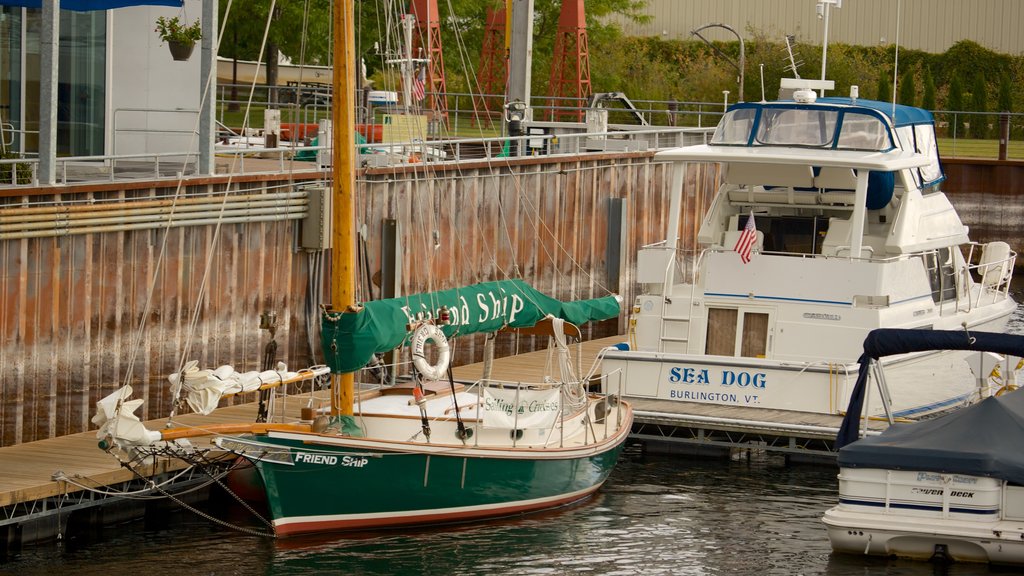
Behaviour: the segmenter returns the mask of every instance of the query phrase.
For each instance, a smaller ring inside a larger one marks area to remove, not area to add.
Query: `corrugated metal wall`
[[[901,47],[941,53],[960,40],[967,39],[998,52],[1012,54],[1024,53],[1024,2],[1017,0],[901,0],[902,14],[898,14],[898,0],[846,0],[840,9],[831,10],[829,41],[860,45],[892,44],[897,38],[897,18],[900,22],[899,41]],[[646,13],[653,18],[644,25],[617,19],[629,36],[660,36],[666,39],[687,39],[691,30],[710,23],[722,23],[733,27],[749,41],[752,37],[748,29],[765,34],[770,38],[780,42],[785,34],[793,34],[802,43],[821,45],[824,25],[817,19],[814,0],[647,0]],[[706,37],[717,40],[735,40],[727,32],[712,29],[707,31]]]
[[[259,330],[259,313],[270,309],[279,313],[279,358],[296,368],[311,360],[306,311],[324,299],[308,296],[313,256],[298,248],[300,225],[294,214],[275,221],[225,224],[216,236],[214,224],[185,225],[167,230],[166,255],[160,259],[164,230],[90,230],[70,235],[62,216],[35,237],[20,238],[4,235],[23,228],[30,212],[40,206],[83,207],[109,200],[124,206],[126,217],[140,201],[167,203],[175,183],[147,183],[126,191],[94,186],[37,191],[35,195],[0,198],[0,444],[6,445],[88,430],[95,402],[127,380],[135,387],[134,397],[146,399],[138,414],[144,419],[164,417],[172,407],[165,376],[178,368],[193,316],[197,318],[190,352],[183,355],[207,368],[230,362],[239,370],[258,370],[267,335]],[[359,176],[359,212],[366,227],[370,276],[380,270],[384,219],[398,219],[403,256],[403,290],[406,294],[519,275],[547,294],[563,299],[621,293],[628,308],[636,292],[631,274],[638,246],[664,240],[668,197],[665,165],[654,162],[650,153],[620,155],[591,155],[584,158],[528,158],[426,171],[422,167],[369,171]],[[693,166],[688,177],[682,248],[694,249],[696,229],[717,183],[715,166]],[[623,268],[618,285],[610,287],[606,271],[609,200],[624,198],[628,223],[622,240]],[[186,182],[193,197],[221,198],[226,179],[209,178]],[[290,181],[283,176],[254,182],[233,182],[231,195],[267,192]],[[456,345],[456,363],[479,361],[483,355],[479,339]],[[621,333],[622,320],[586,328],[591,337]],[[508,344],[498,353],[532,349],[539,343],[528,338]],[[197,298],[208,258],[212,257],[206,297]],[[142,320],[146,320],[140,343],[135,341]]]

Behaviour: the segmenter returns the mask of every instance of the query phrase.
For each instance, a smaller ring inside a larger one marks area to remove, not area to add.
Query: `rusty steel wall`
[[[371,238],[380,238],[385,218],[401,222],[400,240],[405,255],[402,262],[403,291],[409,294],[506,278],[521,278],[548,295],[564,300],[621,294],[627,311],[639,287],[631,280],[638,247],[664,240],[668,217],[668,167],[644,153],[546,159],[534,158],[433,168],[422,166],[396,170],[371,170],[360,178],[360,209]],[[718,167],[694,165],[689,168],[682,222],[686,233],[680,247],[694,250],[700,219],[718,184]],[[608,279],[609,201],[616,198],[625,201],[626,225],[619,250],[625,261],[615,286]],[[461,338],[453,346],[455,364],[477,362],[483,359],[483,337]],[[498,356],[545,347],[547,341],[532,337],[501,338],[496,342]],[[585,339],[624,333],[625,314],[617,320],[582,326]],[[381,253],[370,249],[370,275],[381,269]]]
[[[185,355],[207,368],[230,362],[239,370],[258,370],[267,335],[259,330],[259,313],[269,309],[279,313],[278,358],[295,368],[319,358],[306,327],[309,311],[327,295],[309,296],[313,255],[298,248],[300,220],[224,224],[216,238],[213,223],[168,229],[165,257],[160,259],[163,229],[67,234],[59,230],[40,238],[3,239],[4,224],[39,205],[71,206],[83,202],[117,201],[129,215],[134,205],[173,193],[174,183],[149,183],[129,189],[111,184],[0,193],[0,415],[0,444],[6,445],[88,430],[95,402],[127,380],[135,389],[134,397],[146,399],[138,414],[145,419],[165,416],[172,407],[165,380]],[[367,229],[369,276],[378,276],[382,265],[381,240],[386,218],[400,221],[402,291],[406,294],[508,277],[522,277],[543,292],[561,299],[599,297],[613,292],[621,294],[627,310],[639,288],[633,280],[637,249],[664,239],[668,218],[668,167],[645,152],[578,157],[510,159],[500,164],[464,164],[428,169],[421,166],[363,171],[358,177],[357,214]],[[1024,248],[1024,163],[946,160],[948,179],[943,186],[976,241],[1006,240],[1020,253]],[[697,230],[720,178],[715,165],[691,165],[686,173],[680,250],[695,252]],[[619,248],[622,264],[618,284],[611,286],[607,273],[609,200],[623,200],[626,225]],[[233,182],[233,193],[255,193],[320,177],[314,173],[268,176],[248,182]],[[453,346],[458,364],[482,360],[482,338],[464,338]],[[186,181],[192,193],[214,195],[228,185],[226,177]],[[533,337],[499,340],[499,355],[546,346]],[[583,327],[588,338],[623,333],[625,314],[619,320]],[[208,256],[212,256],[209,289],[202,300],[197,297]],[[192,316],[198,313],[191,351],[182,354]],[[146,309],[147,293],[153,287],[152,304]],[[146,327],[135,342],[143,317]]]
[[[1024,253],[1024,162],[1011,162],[990,160],[944,159],[943,165],[947,178],[942,187],[959,214],[963,223],[969,226],[971,239],[978,242],[1005,241],[1019,254]],[[1017,266],[1024,266],[1024,257],[1017,260]]]
[[[166,379],[185,357],[207,368],[230,363],[239,371],[259,369],[267,334],[259,330],[259,314],[269,309],[278,312],[278,358],[296,369],[319,358],[306,328],[307,312],[328,297],[309,288],[314,272],[311,253],[299,249],[300,220],[222,224],[189,225],[166,229],[166,255],[160,259],[165,230],[157,229],[69,234],[55,223],[49,236],[11,239],[3,234],[5,223],[17,222],[39,205],[73,206],[108,200],[123,204],[123,214],[132,214],[133,204],[173,195],[176,181],[63,187],[12,192],[0,190],[0,403],[0,446],[90,430],[95,402],[127,381],[144,403],[137,413],[142,419],[166,417],[172,406]],[[646,153],[569,157],[508,159],[499,164],[462,164],[427,170],[422,167],[365,170],[358,175],[357,214],[366,228],[370,277],[381,271],[381,239],[386,218],[400,221],[399,241],[403,252],[402,291],[406,294],[509,277],[521,277],[538,289],[561,300],[621,293],[627,310],[638,288],[632,280],[637,247],[663,240],[668,218],[668,168]],[[314,172],[253,177],[247,183],[219,176],[184,181],[191,195],[218,197],[221,190],[250,194],[321,177]],[[717,168],[693,166],[688,175],[681,247],[694,249],[697,227],[717,183]],[[627,222],[620,248],[623,263],[617,286],[607,285],[608,206],[611,198],[623,199]],[[482,360],[482,338],[454,344],[455,361],[460,364]],[[533,337],[499,340],[498,356],[547,346]],[[622,333],[626,316],[585,328],[588,338]],[[198,290],[210,257],[209,288],[201,299]],[[183,354],[193,316],[197,319],[190,350]]]
[[[206,367],[231,362],[238,370],[257,370],[265,337],[258,329],[259,312],[273,308],[282,313],[278,336],[284,357],[308,358],[308,346],[294,338],[293,329],[303,321],[292,303],[302,296],[308,273],[304,256],[293,251],[296,221],[222,225],[217,238],[211,225],[156,229],[93,233],[0,240],[0,363],[7,368],[0,372],[0,444],[6,445],[88,430],[96,401],[126,382],[134,387],[134,397],[146,400],[137,414],[146,419],[167,415],[171,407],[165,376],[176,369],[189,336],[193,315],[198,318],[186,356]],[[42,203],[73,204],[102,198],[106,193],[67,193],[6,199],[0,207],[0,223],[18,221],[19,213]],[[168,192],[155,187],[146,194],[123,200],[124,205]],[[207,294],[199,299],[199,289],[209,257],[210,269]],[[166,255],[159,256],[166,237]]]

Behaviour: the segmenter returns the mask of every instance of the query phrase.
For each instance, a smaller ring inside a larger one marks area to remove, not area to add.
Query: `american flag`
[[[415,102],[421,102],[425,97],[425,79],[426,67],[421,67],[418,74],[413,81],[411,91],[412,97]]]
[[[753,212],[751,212],[746,224],[739,237],[733,249],[740,257],[744,264],[749,263],[751,256],[751,251],[756,241],[757,233]]]

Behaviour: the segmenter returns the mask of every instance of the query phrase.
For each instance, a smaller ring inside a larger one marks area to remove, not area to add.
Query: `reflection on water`
[[[0,574],[39,575],[73,574],[77,576],[133,574],[198,575],[409,574],[440,575],[514,574],[521,575],[576,574],[770,575],[893,576],[1016,574],[1021,570],[975,565],[943,565],[832,554],[820,517],[837,499],[836,469],[831,466],[784,466],[780,457],[754,456],[752,460],[699,460],[683,457],[645,457],[635,448],[626,451],[604,489],[594,498],[576,506],[515,519],[456,527],[326,536],[276,541],[229,531],[187,512],[176,513],[159,526],[140,522],[108,529],[91,541],[76,540],[30,547],[0,566]],[[1024,334],[1024,313],[1018,308],[1008,331]],[[235,522],[261,528],[239,512]],[[355,498],[359,495],[323,495],[327,497]]]

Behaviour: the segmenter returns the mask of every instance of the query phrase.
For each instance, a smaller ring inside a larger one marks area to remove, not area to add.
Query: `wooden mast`
[[[331,304],[336,313],[342,313],[355,303],[355,153],[355,75],[356,61],[353,18],[354,14],[353,0],[334,0],[333,15],[334,40],[333,45],[332,165],[333,237],[331,268]],[[353,415],[354,373],[332,374],[331,399],[331,416]]]

